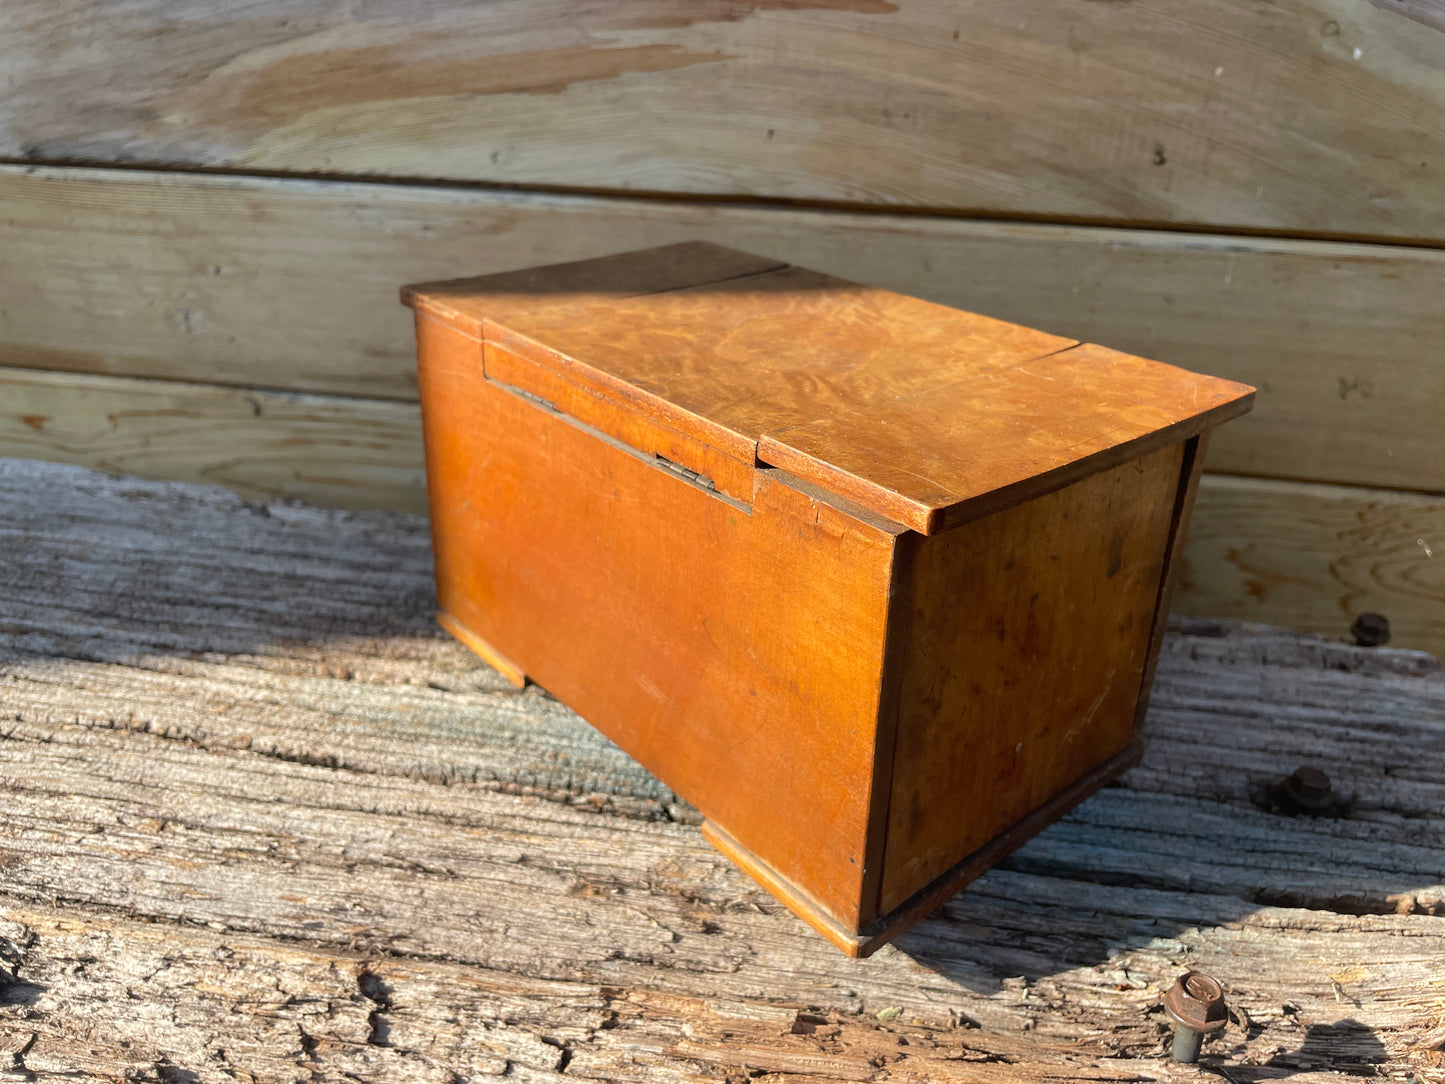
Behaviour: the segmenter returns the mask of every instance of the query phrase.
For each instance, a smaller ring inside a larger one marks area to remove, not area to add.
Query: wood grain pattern
[[[583,262],[583,272],[569,264],[453,283],[405,287],[403,300],[465,332],[554,371],[593,394],[653,417],[750,465],[758,460],[759,437],[842,411],[856,410],[1072,347],[1076,342],[1030,329],[702,243],[692,243]],[[640,264],[634,275],[652,278],[657,289],[637,290],[625,268],[605,270],[623,262]],[[567,285],[591,271],[600,288],[562,291],[550,279]],[[663,266],[647,276],[644,268],[654,260]],[[667,276],[662,269],[680,263],[678,275]]]
[[[530,674],[704,811],[708,838],[848,955],[867,955],[1139,758],[1135,737],[1167,563],[1192,491],[1180,489],[1185,441],[1248,407],[1254,389],[694,241],[526,272],[402,288],[402,301],[415,309],[429,497],[443,623],[512,675]],[[673,427],[752,472],[751,487],[720,491],[695,460],[659,462],[656,440],[619,441],[631,419]],[[545,398],[562,384],[577,417]]]
[[[747,505],[752,500],[756,461],[756,445],[673,406],[589,368],[582,380],[574,379],[578,369],[528,360],[492,342],[481,347],[487,379],[536,398],[644,454],[662,458],[706,478],[717,490]]]
[[[786,263],[704,242],[685,242],[667,246],[628,250],[599,257],[463,278],[402,286],[400,296],[403,303],[414,307],[421,303],[434,316],[479,339],[487,337],[485,324],[488,318],[516,326],[525,319],[543,319],[543,327],[554,328],[556,323],[547,319],[549,312],[560,308],[569,314],[568,325],[600,309],[623,299],[710,285],[785,269]]]
[[[948,385],[893,399],[873,409],[862,406],[762,437],[759,457],[865,504],[923,533],[941,532],[1047,493],[1080,479],[1196,435],[1249,409],[1255,390],[1229,381],[1192,374],[1087,343],[1045,357],[983,372]]]
[[[0,364],[405,399],[415,397],[411,322],[394,303],[396,284],[582,258],[634,247],[704,238],[895,290],[1259,386],[1253,413],[1224,429],[1210,448],[1212,470],[1440,492],[1445,436],[1434,405],[1445,395],[1445,371],[1435,363],[1435,346],[1445,339],[1445,252],[1388,247],[840,214],[644,201],[573,199],[443,189],[78,170],[0,168],[0,216],[8,226],[0,264]]]
[[[1202,486],[1174,607],[1181,612],[1198,612],[1312,629],[1332,637],[1347,638],[1350,621],[1361,612],[1378,611],[1391,619],[1393,643],[1424,648],[1445,656],[1445,500],[1435,497],[1207,475]]]
[[[0,368],[0,454],[84,465],[117,473],[220,484],[251,498],[292,498],[341,507],[425,511],[426,497],[419,410],[415,404],[231,388],[175,382]]]
[[[577,418],[623,440],[620,417],[659,421],[702,445],[673,453],[687,469],[712,474],[695,456],[711,449],[750,467],[755,462],[776,466],[926,535],[1033,497],[1097,471],[1197,434],[1248,410],[1255,389],[884,290],[694,242],[512,274],[403,288],[402,300],[475,344],[488,374],[554,401],[560,383],[577,385],[566,400]],[[633,447],[652,455],[658,442],[649,438]],[[745,475],[731,495],[748,499]],[[505,376],[493,371],[492,358],[507,361]]]
[[[1182,442],[1015,507],[920,542],[913,557],[910,596],[880,911],[892,911],[991,839],[1129,745],[1132,739],[1179,483]]]
[[[251,497],[287,496],[323,504],[422,511],[426,508],[419,413],[414,405],[328,397],[297,397],[168,382],[11,370],[0,372],[0,454],[81,464],[158,478],[214,480]],[[1437,573],[1445,530],[1445,500],[1389,491],[1204,475],[1191,531],[1189,575],[1176,592],[1174,609],[1183,613],[1227,615],[1291,626],[1339,639],[1359,609],[1377,609],[1392,617],[1395,644],[1445,654],[1445,588]],[[218,439],[229,431],[241,435],[237,446]],[[69,418],[65,425],[34,423],[43,418]],[[1248,422],[1248,416],[1219,431],[1219,437]],[[263,402],[262,419],[255,418],[254,400]],[[65,435],[68,429],[86,434],[82,441]],[[314,403],[297,412],[294,403]]]
[[[869,844],[886,620],[898,527],[858,517],[758,470],[748,505],[724,499],[595,430],[488,381],[478,363],[479,344],[436,320],[417,322],[428,482],[440,606],[458,623],[512,660],[519,669],[581,714],[796,884],[835,920],[855,928],[872,918],[877,872]],[[757,801],[762,786],[774,799]]]
[[[408,15],[301,0],[281,10],[219,7],[190,0],[162,9],[134,1],[97,7],[92,0],[28,0],[8,5],[0,29],[0,76],[11,89],[0,113],[0,155],[32,159],[140,162],[866,203],[1132,223],[1179,223],[1401,238],[1445,238],[1440,179],[1445,163],[1445,35],[1436,19],[1414,19],[1404,5],[1308,0],[1262,6],[1241,0],[1155,0],[1059,7],[1044,0],[962,9],[944,0],[765,0],[760,3],[623,1],[599,6],[564,0],[432,4]]]
[[[1437,1078],[1445,781],[1439,739],[1445,688],[1430,659],[1213,622],[1179,623],[1165,642],[1145,762],[864,966],[838,956],[701,842],[690,810],[592,729],[537,691],[520,692],[434,628],[426,523],[414,517],[272,505],[267,516],[218,488],[108,479],[76,468],[11,460],[0,467],[0,669],[7,707],[0,749],[6,872],[0,887],[0,1054],[11,1071],[87,1081],[343,1077],[394,1084],[505,1074],[518,1080],[717,1081],[772,1074],[896,1084],[911,1082],[1198,1081],[1200,1072],[1168,1063],[1158,990],[1191,965],[1219,976],[1250,1021],[1207,1046],[1205,1068],[1244,1082],[1342,1083],[1365,1076]],[[1251,804],[1250,789],[1304,762],[1318,764],[1358,797],[1357,815],[1340,820],[1272,817]]]

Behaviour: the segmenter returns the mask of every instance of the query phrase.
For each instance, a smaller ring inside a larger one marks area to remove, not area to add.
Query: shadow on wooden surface
[[[1198,1071],[1170,1064],[1158,991],[1188,966],[1223,980],[1236,1015],[1202,1065],[1232,1081],[1442,1073],[1440,968],[1445,942],[1445,683],[1428,655],[1362,649],[1256,627],[1179,620],[1165,645],[1143,763],[870,961],[845,960],[701,842],[691,810],[567,710],[536,689],[519,692],[431,626],[429,539],[419,518],[249,503],[216,488],[114,479],[70,467],[0,460],[0,825],[0,1044],[19,1074],[69,1073],[81,1080],[335,1079],[445,1081],[506,1073],[514,1078],[904,1080],[1197,1079]],[[1256,806],[1258,790],[1305,762],[1323,768],[1355,802],[1347,818],[1282,817]]]

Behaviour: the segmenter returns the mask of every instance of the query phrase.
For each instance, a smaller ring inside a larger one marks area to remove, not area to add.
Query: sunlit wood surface
[[[1218,622],[1179,620],[1164,645],[1144,762],[873,959],[849,962],[702,842],[692,812],[571,713],[535,689],[519,692],[434,627],[426,523],[401,514],[249,503],[219,488],[108,477],[74,467],[0,461],[0,483],[0,1075],[88,1081],[456,1081],[500,1075],[539,1081],[1201,1080],[1199,1071],[1170,1065],[1158,991],[1188,966],[1216,975],[1238,1013],[1204,1062],[1226,1080],[1340,1081],[1359,1074],[1442,1079],[1445,939],[1445,682],[1430,658]],[[1356,804],[1345,819],[1287,818],[1260,810],[1251,795],[1304,762],[1326,770]]]
[[[1441,178],[1445,163],[1445,17],[1434,0],[1278,0],[1143,0],[1062,5],[1040,0],[964,5],[938,0],[497,0],[482,5],[450,0],[400,9],[388,4],[145,2],[141,0],[10,0],[0,17],[0,157],[37,162],[87,161],[412,178],[911,207],[980,215],[1191,225],[1372,237],[1445,239]]]

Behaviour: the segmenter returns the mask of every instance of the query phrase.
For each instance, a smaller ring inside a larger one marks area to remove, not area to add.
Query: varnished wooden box
[[[1207,429],[1248,409],[1252,388],[711,245],[691,243],[514,273],[406,288],[402,296],[414,309],[441,624],[517,683],[532,679],[575,709],[705,814],[708,839],[847,953],[867,955],[1134,761],[1175,562],[1192,503]]]

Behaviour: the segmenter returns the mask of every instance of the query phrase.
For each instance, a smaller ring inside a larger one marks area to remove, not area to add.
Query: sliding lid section
[[[782,468],[921,533],[935,533],[1200,431],[1248,409],[1252,388],[712,245],[692,243],[524,272],[408,288],[403,296],[411,304],[482,340],[487,376],[536,395],[621,440],[703,475],[722,474],[718,488],[747,501],[746,478],[758,463]]]

